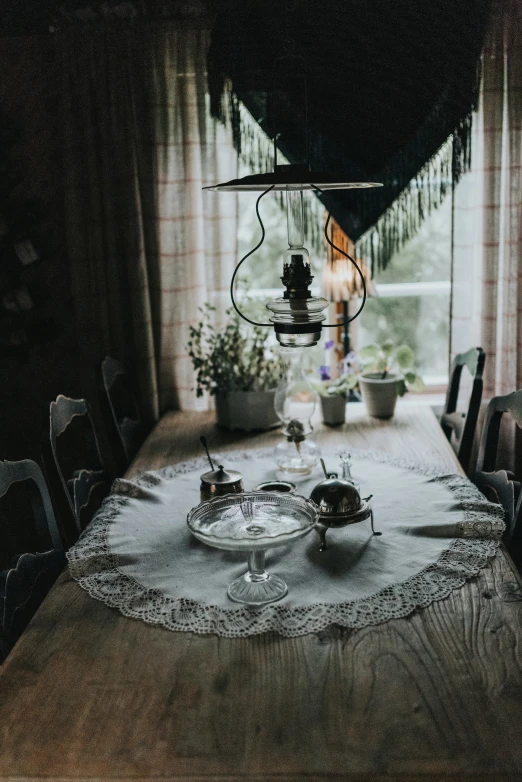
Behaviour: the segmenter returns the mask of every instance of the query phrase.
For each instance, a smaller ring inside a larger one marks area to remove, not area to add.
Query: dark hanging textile
[[[384,182],[382,189],[334,192],[325,203],[343,230],[358,244],[359,253],[372,263],[373,270],[384,267],[393,253],[415,233],[425,216],[439,203],[470,162],[472,112],[477,98],[480,56],[489,10],[488,0],[276,0],[229,0],[220,4],[214,21],[208,64],[213,115],[232,122],[236,146],[257,171],[267,170],[274,160],[271,154],[261,153],[259,138],[241,120],[240,101],[246,106],[262,129],[272,138],[275,126],[280,151],[293,163],[307,162],[308,154],[314,169],[347,173],[351,179]],[[309,137],[307,141],[302,79],[298,75],[305,71],[307,84]]]

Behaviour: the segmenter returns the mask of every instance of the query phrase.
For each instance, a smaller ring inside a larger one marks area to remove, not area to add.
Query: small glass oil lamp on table
[[[283,475],[304,476],[310,474],[313,468],[318,462],[320,453],[318,447],[309,436],[312,432],[311,419],[318,401],[316,392],[310,386],[304,374],[302,366],[303,348],[281,348],[281,354],[285,367],[282,379],[275,395],[275,410],[283,425],[282,430],[285,439],[275,447],[275,462]]]

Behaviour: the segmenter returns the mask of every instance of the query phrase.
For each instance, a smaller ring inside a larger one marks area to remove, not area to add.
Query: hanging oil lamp
[[[303,191],[311,190],[320,195],[329,190],[370,188],[382,185],[371,182],[349,182],[344,176],[310,170],[309,165],[293,164],[279,166],[276,161],[274,172],[249,176],[204,188],[212,191],[235,192],[262,191],[256,202],[256,214],[262,230],[261,241],[239,261],[232,276],[230,290],[232,304],[238,315],[250,324],[274,329],[278,342],[284,347],[308,347],[319,343],[323,326],[338,327],[345,323],[323,324],[326,318],[324,311],[328,306],[327,299],[313,296],[309,288],[312,282],[309,252],[303,245],[304,235]],[[260,201],[268,192],[286,190],[286,207],[289,248],[284,252],[282,282],[286,289],[282,296],[266,303],[266,307],[272,314],[268,323],[255,322],[242,313],[235,300],[234,293],[235,279],[243,262],[258,250],[265,238],[265,231],[259,210]],[[354,320],[361,312],[366,300],[366,282],[362,271],[354,259],[332,243],[328,235],[329,214],[324,227],[325,238],[328,244],[352,263],[360,278],[362,293],[362,302],[357,312],[349,318],[347,322]],[[274,157],[277,162],[277,151],[274,143]]]

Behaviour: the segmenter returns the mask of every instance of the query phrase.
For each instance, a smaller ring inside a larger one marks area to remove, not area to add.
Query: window
[[[438,209],[433,211],[425,221],[420,230],[390,261],[385,271],[376,274],[375,279],[378,297],[368,300],[359,320],[357,340],[359,345],[391,339],[397,344],[403,342],[410,345],[415,352],[419,374],[423,376],[427,386],[440,386],[448,383],[449,327],[451,237],[451,199],[449,196]]]

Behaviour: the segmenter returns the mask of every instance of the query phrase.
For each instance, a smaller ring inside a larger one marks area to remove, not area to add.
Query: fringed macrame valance
[[[466,147],[462,144],[457,152],[458,141],[453,134],[414,177],[370,229],[357,240],[357,254],[366,260],[374,271],[385,268],[389,259],[403,247],[405,243],[415,235],[428,215],[440,205],[451,188],[452,181],[456,182],[462,173],[470,167],[469,142],[466,137]],[[466,130],[471,127],[471,118],[469,118]]]
[[[312,162],[313,168],[349,174],[352,179],[383,182],[383,188],[331,193],[324,202],[343,231],[357,244],[358,254],[371,265],[373,273],[385,267],[392,255],[412,236],[432,209],[436,208],[470,164],[471,124],[478,93],[480,56],[490,0],[433,0],[429,4],[400,0],[390,4],[377,0],[330,0],[324,3],[280,3],[275,0],[253,0],[248,4],[230,0],[218,14],[214,24],[209,59],[209,85],[212,113],[232,124],[235,146],[254,172],[270,171],[273,161],[272,142],[275,129],[278,148],[290,163]],[[306,142],[304,106],[274,70],[274,64],[292,40],[295,51],[303,52],[308,86],[308,150]],[[255,122],[245,122],[245,106]],[[288,13],[288,5],[296,6],[294,13]]]

